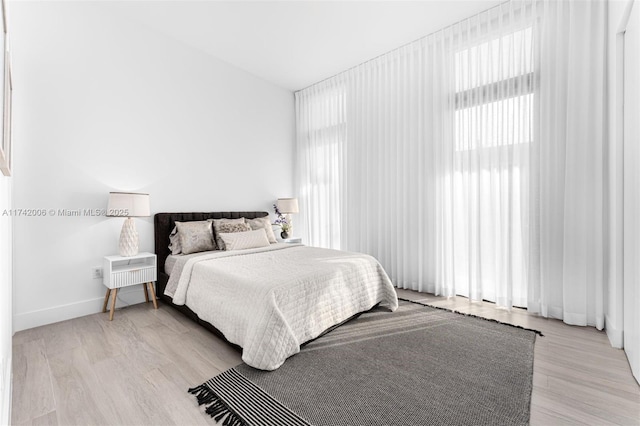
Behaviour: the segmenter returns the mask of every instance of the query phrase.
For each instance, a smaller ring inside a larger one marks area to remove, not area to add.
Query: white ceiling
[[[119,3],[119,7],[126,16],[284,88],[294,91],[301,89],[405,44],[501,3],[494,0],[359,1],[175,1],[139,1]]]

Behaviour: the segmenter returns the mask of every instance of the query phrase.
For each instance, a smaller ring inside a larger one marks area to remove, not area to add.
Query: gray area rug
[[[533,368],[533,350],[537,331],[525,329],[401,300],[398,310],[393,313],[381,308],[374,309],[304,346],[300,353],[290,358],[277,370],[269,372],[254,369],[244,364],[229,370],[190,390],[211,416],[225,425],[329,425],[521,425],[529,423]]]

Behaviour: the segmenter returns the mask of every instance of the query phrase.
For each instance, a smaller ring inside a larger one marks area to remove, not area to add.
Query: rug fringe
[[[221,399],[204,383],[203,385],[188,389],[188,392],[196,396],[199,405],[205,405],[206,407],[205,412],[217,422],[224,420],[222,423],[223,426],[245,426],[248,424],[241,418]]]
[[[432,305],[411,300],[402,298],[397,299],[424,306],[429,307],[457,314],[480,319],[487,321],[496,323],[524,330],[533,332],[540,336],[540,337],[544,337],[544,335],[541,331],[533,329],[527,328],[517,325],[500,321],[495,319],[487,318],[480,316],[472,314],[462,312],[442,307]]]

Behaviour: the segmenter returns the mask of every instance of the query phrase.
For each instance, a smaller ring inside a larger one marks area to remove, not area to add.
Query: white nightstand
[[[116,256],[105,256],[103,266],[103,283],[107,288],[103,306],[103,312],[106,312],[110,294],[113,289],[112,303],[111,303],[109,319],[113,319],[118,289],[134,285],[143,284],[146,302],[149,302],[149,296],[148,289],[150,290],[155,310],[157,308],[157,304],[154,287],[154,283],[157,279],[157,274],[156,265],[157,259],[155,254],[151,253],[141,253],[130,257]]]
[[[300,237],[290,237],[292,238],[283,239],[282,242],[285,243],[293,244],[296,243],[302,243],[302,238]]]

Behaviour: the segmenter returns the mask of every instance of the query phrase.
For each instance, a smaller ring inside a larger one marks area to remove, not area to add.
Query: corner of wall
[[[608,315],[605,315],[605,331],[612,347],[619,349],[623,349],[623,330],[615,326],[610,319]]]

